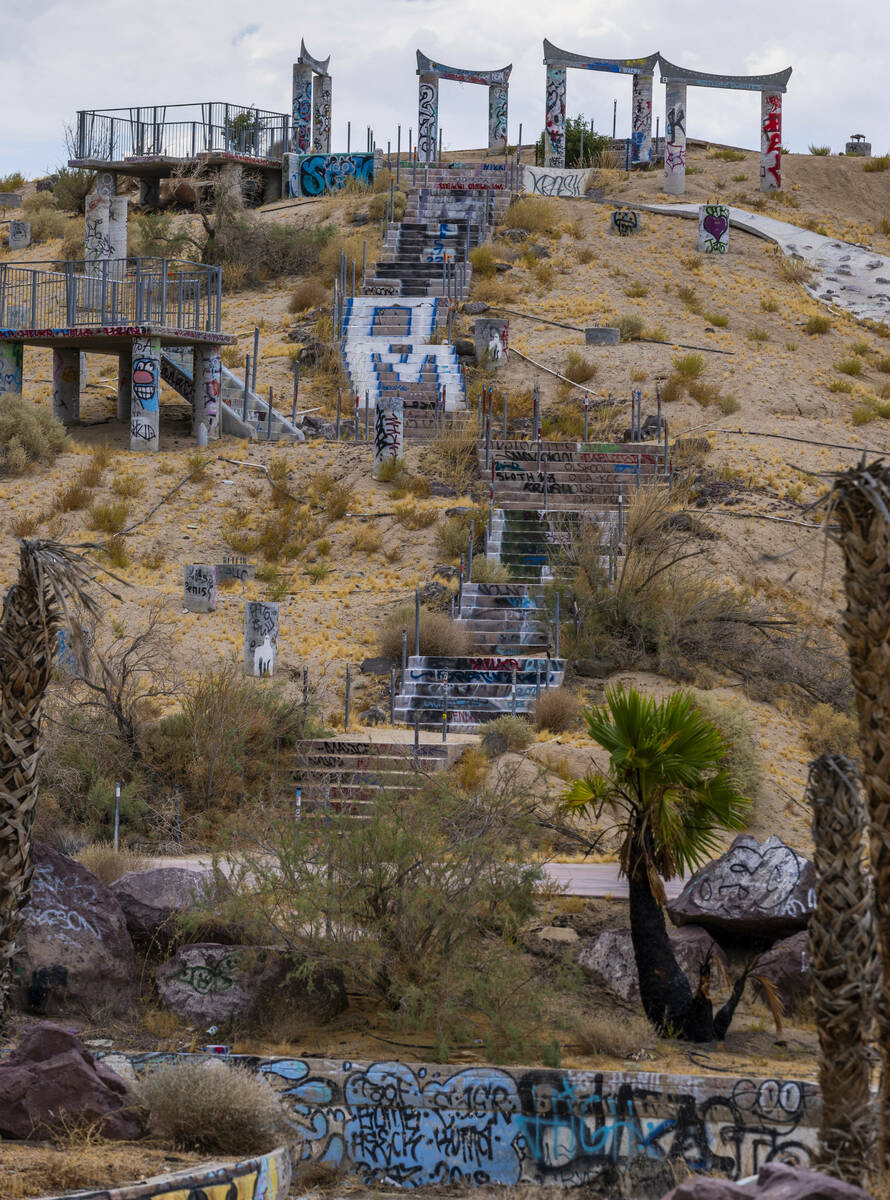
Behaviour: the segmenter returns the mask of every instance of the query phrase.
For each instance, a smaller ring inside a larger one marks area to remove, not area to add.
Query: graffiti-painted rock
[[[807,931],[800,931],[788,937],[780,940],[758,959],[756,970],[757,976],[764,976],[773,983],[783,1004],[786,1014],[790,1014],[802,1006],[810,996],[810,983],[808,965]]]
[[[124,1080],[113,1071],[95,1060],[76,1036],[52,1024],[42,1023],[28,1028],[21,1036],[18,1047],[0,1061],[0,1136],[13,1139],[45,1138],[47,1129],[57,1129],[67,1120],[75,1119],[89,1126],[97,1125],[97,1131],[107,1138],[128,1140],[140,1136],[142,1130],[137,1116],[135,1098]]]
[[[156,971],[155,981],[161,1002],[185,1019],[196,1023],[221,1025],[254,1019],[263,1011],[271,1009],[277,1014],[304,1014],[308,1021],[328,1021],[348,1007],[342,973],[333,969],[318,970],[309,984],[294,974],[299,964],[292,956],[276,948],[197,943],[183,946]]]
[[[693,874],[680,895],[667,906],[669,914],[675,925],[698,924],[713,932],[769,938],[805,928],[815,903],[815,876],[812,864],[776,836],[770,836],[762,845],[752,836],[743,834],[736,837],[728,851]]]
[[[577,958],[580,965],[596,973],[622,999],[636,1003],[640,998],[639,982],[630,929],[606,929],[582,947]],[[703,928],[688,925],[682,929],[670,931],[670,939],[679,965],[686,975],[693,989],[698,987],[700,968],[709,952],[721,963],[724,971],[728,971],[728,960],[720,947]]]
[[[870,1195],[862,1189],[822,1173],[804,1167],[776,1161],[764,1164],[760,1169],[756,1183],[743,1185],[724,1180],[699,1176],[691,1177],[669,1192],[662,1200],[840,1200],[870,1200]]]
[[[34,869],[31,898],[23,913],[22,949],[17,961],[18,1002],[35,1012],[54,1014],[73,1004],[91,1014],[126,1011],[134,999],[137,974],[134,950],[122,910],[115,896],[91,871],[39,841],[34,845]]]
[[[176,917],[199,906],[213,890],[213,873],[209,870],[203,871],[178,867],[160,867],[125,874],[110,886],[122,909],[129,931],[134,938],[154,937],[160,934],[169,939],[175,931]]]

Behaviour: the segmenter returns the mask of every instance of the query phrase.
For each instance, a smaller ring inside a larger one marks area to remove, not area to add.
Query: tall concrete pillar
[[[566,68],[557,66],[546,65],[545,127],[544,166],[564,167],[566,162],[565,141],[566,117]]]
[[[79,404],[81,381],[80,354],[77,350],[53,348],[53,391],[52,396],[53,416],[67,426],[71,425],[79,419]]]
[[[98,194],[106,196],[110,198],[115,196],[117,191],[117,182],[116,173],[112,171],[99,171],[96,176],[95,190]]]
[[[159,443],[160,339],[148,337],[134,337],[132,344],[132,365],[131,388],[132,401],[130,423],[131,429],[130,450],[157,452]]]
[[[492,155],[503,155],[506,151],[508,140],[508,85],[503,83],[489,85],[488,153]]]
[[[258,676],[274,676],[278,650],[279,624],[279,606],[277,602],[247,601],[245,605],[244,658],[246,674]]]
[[[312,153],[329,154],[331,150],[331,125],[332,81],[330,75],[321,75],[315,74],[312,81],[313,120],[312,143]]]
[[[402,459],[404,455],[404,403],[402,399],[388,398],[377,398],[375,405],[374,464],[374,473],[384,464]]]
[[[160,186],[161,182],[159,177],[143,177],[139,179],[140,197],[140,204],[144,207],[153,208],[159,206],[160,202]]]
[[[423,163],[433,163],[437,156],[438,132],[438,77],[431,75],[419,75],[418,140],[418,162]]]
[[[85,199],[84,259],[89,262],[99,263],[112,257],[112,246],[110,234],[111,212],[111,199],[108,195],[93,191]]]
[[[312,118],[312,82],[313,72],[311,66],[296,62],[293,67],[292,112],[292,125],[290,147],[291,152],[302,154],[309,153],[311,148]]]
[[[664,146],[664,190],[670,194],[680,195],[685,193],[686,134],[686,102],[687,87],[685,83],[668,81],[666,85],[665,141]]]
[[[23,372],[23,343],[12,341],[0,341],[0,400],[5,397],[22,396]]]
[[[132,356],[129,352],[118,356],[117,407],[117,419],[121,421],[130,422],[132,403]]]
[[[214,439],[220,437],[219,418],[219,408],[221,389],[221,356],[219,346],[207,345],[196,345],[194,349],[194,372],[193,433],[197,436],[200,425],[205,425],[208,439]]]
[[[632,117],[631,162],[635,165],[647,165],[651,163],[652,151],[652,106],[653,78],[651,74],[634,74],[632,93]]]
[[[115,196],[110,199],[109,220],[109,241],[111,253],[110,257],[116,260],[125,259],[127,255],[127,238],[128,200],[126,196]]]
[[[781,189],[782,102],[782,94],[763,91],[761,95],[761,145],[760,188],[763,193]]]

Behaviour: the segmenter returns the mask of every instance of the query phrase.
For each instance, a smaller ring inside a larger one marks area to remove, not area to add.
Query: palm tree
[[[842,632],[847,645],[858,713],[863,783],[868,804],[870,827],[870,862],[874,883],[874,898],[877,938],[882,973],[881,995],[876,1011],[882,1062],[879,1129],[879,1157],[882,1171],[890,1171],[890,468],[880,462],[869,466],[864,463],[838,477],[834,484],[830,507],[839,524],[829,532],[839,542],[843,555],[847,606],[842,619]]]
[[[806,795],[813,811],[814,866],[816,873],[816,906],[809,927],[810,972],[820,1047],[820,1086],[822,1101],[819,1162],[831,1173],[851,1184],[861,1185],[872,1158],[875,1132],[870,1090],[869,1040],[878,974],[870,882],[864,864],[865,809],[853,764],[840,755],[824,754],[811,764]]]
[[[12,982],[12,967],[22,910],[29,896],[32,871],[31,831],[37,794],[36,772],[41,750],[42,705],[57,654],[57,632],[64,618],[71,625],[75,650],[79,642],[80,624],[69,612],[69,602],[75,601],[89,614],[97,609],[85,589],[88,579],[85,560],[59,544],[47,541],[21,541],[18,577],[5,596],[0,621],[0,1030],[5,1022]]]
[[[720,848],[720,832],[741,828],[748,801],[735,789],[727,771],[719,765],[728,748],[719,730],[697,709],[691,697],[679,691],[659,702],[619,685],[607,691],[604,706],[583,713],[591,738],[610,753],[610,771],[575,780],[565,797],[571,811],[588,813],[598,820],[606,806],[616,815],[622,839],[618,863],[629,884],[631,933],[645,1015],[660,1033],[695,1041],[710,1041],[724,1037],[744,988],[748,970],[737,980],[728,1003],[715,1015],[709,993],[710,964],[706,964],[695,994],[676,960],[668,935],[663,910],[665,898],[663,882],[694,868]]]

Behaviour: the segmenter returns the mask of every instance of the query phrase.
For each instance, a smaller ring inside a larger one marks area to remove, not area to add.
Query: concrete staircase
[[[553,511],[609,510],[618,506],[620,496],[628,501],[632,489],[643,485],[666,484],[664,446],[653,443],[606,444],[543,440],[539,445],[536,441],[492,440],[489,447],[488,473],[493,482],[495,506],[505,510],[528,510],[532,500],[538,510]],[[485,447],[479,447],[480,469],[485,473]]]

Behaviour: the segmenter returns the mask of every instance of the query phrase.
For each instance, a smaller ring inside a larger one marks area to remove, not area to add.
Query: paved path
[[[816,278],[803,286],[811,296],[833,307],[843,309],[860,319],[890,322],[890,258],[881,255],[866,247],[817,234],[792,224],[730,206],[730,225],[775,243],[789,257],[800,256],[815,267]],[[664,205],[630,205],[635,208],[664,215],[698,219],[699,204],[677,204]]]

